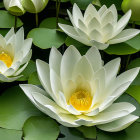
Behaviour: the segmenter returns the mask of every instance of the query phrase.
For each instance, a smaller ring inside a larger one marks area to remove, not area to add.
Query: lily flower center
[[[79,111],[88,111],[92,103],[92,98],[90,93],[82,90],[78,91],[72,94],[70,98],[69,102],[73,107]]]
[[[12,62],[12,57],[11,59],[10,55],[6,54],[8,53],[3,52],[1,53],[0,54],[0,60],[4,62],[7,66],[9,68],[11,66]]]

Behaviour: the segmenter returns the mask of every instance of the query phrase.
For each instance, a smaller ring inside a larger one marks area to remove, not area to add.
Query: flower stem
[[[131,54],[130,53],[127,57],[126,65],[125,70],[129,69],[128,68],[129,63],[131,58]]]
[[[17,30],[17,18],[19,17],[15,16],[15,20],[14,27],[15,33]]]
[[[35,16],[36,23],[36,27],[38,27],[39,23],[38,25],[38,13],[36,13]]]
[[[58,23],[59,13],[61,0],[56,0],[56,30],[58,27]]]

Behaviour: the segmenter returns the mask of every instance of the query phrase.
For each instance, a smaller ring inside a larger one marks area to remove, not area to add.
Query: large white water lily
[[[27,11],[31,13],[38,13],[42,11],[46,6],[49,0],[21,0],[22,2],[23,7],[27,10],[25,11]]]
[[[28,84],[24,84],[20,85],[23,90],[28,97],[37,108],[51,117],[55,119],[60,123],[65,126],[70,127],[77,127],[82,125],[89,126],[97,125],[100,129],[113,132],[115,131],[119,131],[125,128],[135,121],[138,117],[131,114],[136,108],[131,104],[127,102],[113,103],[117,98],[121,96],[135,78],[139,72],[139,68],[135,68],[127,71],[117,76],[117,74],[120,64],[120,58],[115,59],[111,61],[104,65],[99,52],[97,48],[91,47],[84,56],[81,56],[78,50],[74,46],[70,46],[65,52],[63,57],[57,49],[52,48],[49,60],[49,65],[43,61],[39,60],[36,61],[38,75],[44,90],[34,85]]]
[[[5,8],[12,14],[18,16],[20,16],[24,14],[25,12],[24,8],[23,7],[21,1],[23,0],[3,0]]]
[[[110,43],[111,44],[115,44],[118,43],[123,42],[132,38],[138,34],[140,33],[140,31],[136,29],[127,29],[123,30],[124,28],[127,24],[131,16],[131,10],[130,10],[122,17],[118,21],[118,16],[117,11],[115,5],[110,6],[112,7],[107,8],[105,5],[103,6],[97,11],[93,5],[91,4],[88,6],[84,14],[84,17],[83,15],[79,8],[76,4],[74,4],[72,12],[72,15],[68,10],[68,14],[71,22],[73,26],[62,24],[59,23],[59,27],[68,35],[78,41],[86,45],[91,46],[95,45],[98,49],[102,50],[108,47]]]
[[[7,33],[5,37],[4,38],[1,34],[0,37],[0,82],[11,82],[16,80],[22,76],[18,75],[25,69],[28,64],[29,59],[30,60],[32,53],[31,47],[32,43],[32,39],[28,39],[24,40],[24,30],[22,27],[15,35],[14,28],[10,28],[12,29]]]

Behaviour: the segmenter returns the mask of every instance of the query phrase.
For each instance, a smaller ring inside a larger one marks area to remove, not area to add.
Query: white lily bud
[[[26,10],[27,11],[31,13],[38,13],[42,11],[46,6],[48,2],[48,0],[22,0],[22,4],[23,6]]]
[[[3,3],[4,1],[4,5],[7,10],[12,14],[18,16],[20,16],[24,14],[25,13],[25,9],[23,7],[21,3],[21,0],[4,0]]]

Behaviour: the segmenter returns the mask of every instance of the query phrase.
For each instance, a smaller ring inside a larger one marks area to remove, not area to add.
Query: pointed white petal
[[[58,24],[61,29],[68,35],[74,39],[86,45],[89,45],[90,46],[89,40],[86,40],[88,39],[81,37],[83,36],[79,36],[79,35],[75,29],[75,28],[69,25],[59,24],[61,23]]]
[[[73,16],[73,20],[74,24],[78,27],[78,21],[79,19],[83,20],[83,16],[81,11],[77,5],[76,2],[73,6],[73,11],[72,12]]]
[[[22,75],[15,77],[7,77],[2,74],[0,74],[0,82],[11,82],[15,81],[21,77],[22,77]]]
[[[99,128],[99,129],[110,132],[115,132],[120,131],[126,128],[139,118],[138,116],[133,115],[129,114],[129,115],[117,120],[106,124],[96,126]]]
[[[49,60],[49,64],[50,68],[51,68],[56,72],[59,77],[60,73],[60,67],[61,63],[62,55],[57,49],[53,47],[51,50]]]
[[[112,39],[107,42],[110,44],[114,44],[124,42],[134,37],[140,33],[140,30],[134,29],[125,29],[127,30],[123,30],[122,32]]]
[[[102,35],[98,30],[94,29],[89,33],[90,40],[94,40],[98,42],[102,42]]]
[[[91,47],[87,52],[85,56],[86,56],[92,66],[93,70],[95,71],[99,70],[102,66],[102,61],[101,56],[97,48],[93,47]]]
[[[106,5],[103,5],[98,11],[99,15],[102,16],[102,15],[107,9]]]
[[[62,58],[61,65],[61,71],[60,69],[61,77],[60,75],[62,83],[62,84],[66,82],[64,81],[70,80],[72,77],[72,73],[76,63],[80,60],[81,56],[78,50],[73,46],[69,46],[69,47],[65,52]]]
[[[5,37],[6,41],[8,41],[11,37],[12,36],[15,34],[13,26],[8,33],[7,33]]]
[[[41,83],[45,90],[49,93],[52,98],[56,98],[55,97],[52,93],[52,91],[50,83],[50,69],[48,64],[43,61],[39,60],[37,60],[36,63],[37,70],[39,79]]]
[[[111,82],[113,82],[111,81],[115,79],[113,78],[116,78],[119,68],[120,64],[120,58],[117,58],[109,62],[104,66],[106,72],[107,82],[106,80],[107,84],[107,85]]]
[[[82,56],[81,58],[76,64],[74,68],[73,75],[72,77],[77,77],[79,74],[82,75],[85,80],[91,80],[93,76],[94,72],[93,73],[92,67],[88,60],[85,56]]]

